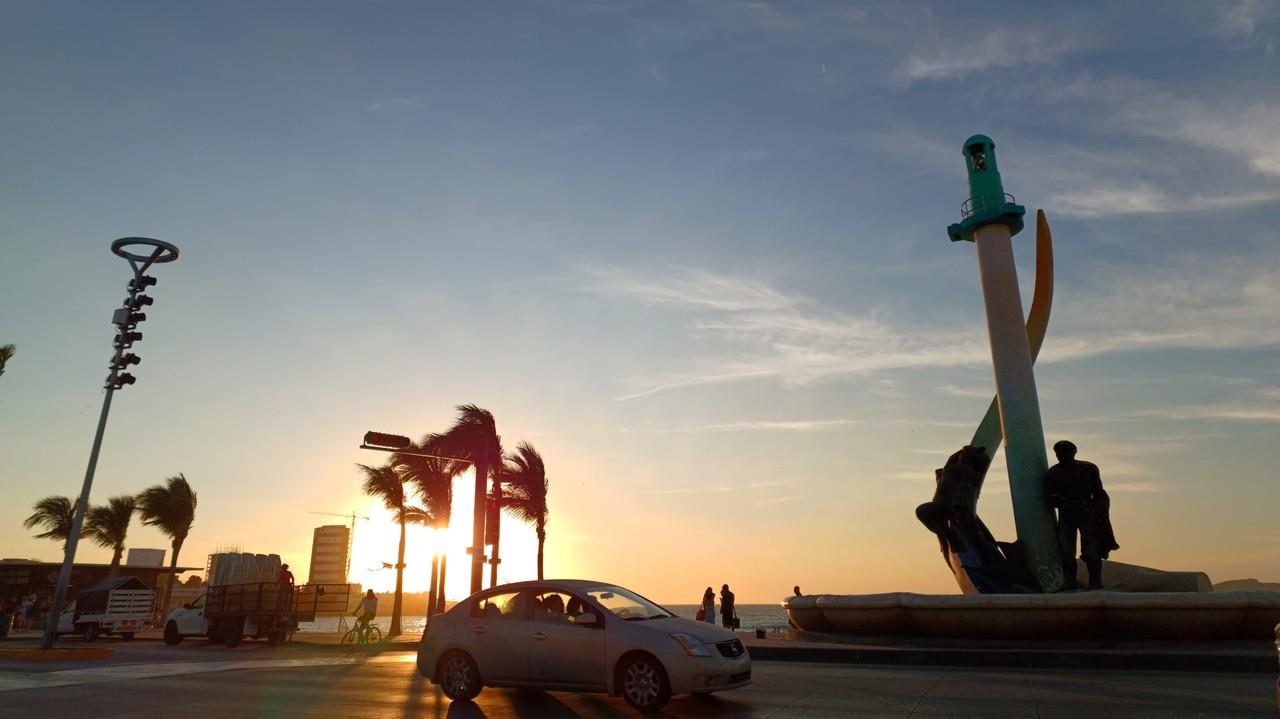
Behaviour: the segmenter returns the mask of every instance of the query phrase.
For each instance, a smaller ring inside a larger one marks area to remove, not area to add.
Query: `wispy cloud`
[[[967,42],[959,38],[954,38],[957,42],[940,42],[933,44],[929,52],[911,53],[900,71],[901,78],[908,83],[919,81],[954,78],[993,68],[1007,68],[1023,65],[1048,63],[1074,49],[1073,44],[1062,36],[1050,36],[1021,29],[989,31]]]
[[[674,434],[714,432],[765,431],[811,432],[824,431],[861,424],[863,420],[851,419],[826,419],[824,420],[785,420],[763,421],[739,421],[661,429],[631,430],[632,434]]]
[[[1114,494],[1118,493],[1120,494],[1131,493],[1138,494],[1163,493],[1167,491],[1167,487],[1157,482],[1149,481],[1142,482],[1110,482],[1105,485],[1106,492]]]
[[[755,506],[762,507],[772,506],[792,501],[798,498],[797,496],[786,496],[782,497],[759,500],[755,501]]]
[[[765,281],[681,268],[647,274],[610,267],[584,270],[582,289],[593,294],[672,310],[691,335],[684,367],[633,380],[635,388],[618,399],[633,399],[675,389],[754,379],[769,379],[801,385],[839,376],[866,376],[887,370],[985,365],[990,355],[978,317],[971,327],[934,327],[895,320],[886,310],[875,308],[851,315],[799,295],[786,292]],[[1257,260],[1251,262],[1220,260],[1210,267],[1196,261],[1146,268],[1140,279],[1098,273],[1087,279],[1088,286],[1063,285],[1058,294],[1061,307],[1052,338],[1041,354],[1040,362],[1058,362],[1116,352],[1168,348],[1233,349],[1280,346],[1280,325],[1274,321],[1280,302],[1280,272]],[[757,429],[808,431],[833,427],[807,422],[747,422],[700,426],[687,431],[731,431]],[[948,385],[942,391],[956,396],[987,397],[989,392]]]

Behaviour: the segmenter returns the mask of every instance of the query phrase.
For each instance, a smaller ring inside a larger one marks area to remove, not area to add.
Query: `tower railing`
[[[1015,204],[1015,197],[1008,193],[988,193],[971,197],[961,205],[961,217],[965,219],[979,212],[1001,209],[1007,204]]]

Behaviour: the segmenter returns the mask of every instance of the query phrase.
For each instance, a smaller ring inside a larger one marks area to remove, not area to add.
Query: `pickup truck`
[[[293,586],[269,582],[212,586],[195,600],[171,611],[165,622],[163,635],[165,643],[171,646],[190,636],[205,636],[213,643],[221,643],[230,648],[237,646],[245,637],[266,638],[272,644],[287,641],[297,629],[299,622],[314,622],[317,611],[324,611],[328,605],[346,607],[348,593],[332,591],[336,585],[326,585],[327,592],[311,585]]]
[[[93,641],[100,635],[117,635],[126,640],[132,640],[136,632],[142,630],[150,620],[155,592],[136,577],[117,577],[107,579],[80,591],[74,601],[68,603],[58,621],[57,634],[81,634],[86,641]]]

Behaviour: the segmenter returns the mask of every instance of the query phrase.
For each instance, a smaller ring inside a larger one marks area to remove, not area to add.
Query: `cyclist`
[[[352,614],[357,617],[356,627],[361,634],[366,634],[370,623],[376,617],[378,600],[372,589],[370,589]]]

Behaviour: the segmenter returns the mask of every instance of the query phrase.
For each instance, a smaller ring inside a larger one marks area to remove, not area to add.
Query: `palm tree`
[[[482,590],[483,568],[483,548],[486,537],[485,533],[487,485],[490,474],[500,470],[503,456],[500,436],[496,433],[496,423],[491,413],[472,404],[458,406],[459,416],[454,425],[439,437],[439,448],[442,454],[467,460],[473,464],[475,471],[475,489],[474,493],[471,589],[472,594]]]
[[[453,478],[466,469],[466,463],[435,457],[425,457],[420,454],[392,453],[389,463],[397,469],[404,481],[415,486],[433,520],[433,528],[447,530],[450,524],[453,495]],[[443,610],[445,581],[447,566],[447,555],[433,555],[427,617]],[[439,455],[443,454],[439,434],[426,435],[412,450],[417,453]]]
[[[502,473],[509,492],[502,505],[512,516],[526,523],[533,524],[538,541],[537,566],[537,579],[544,579],[544,548],[546,537],[546,526],[549,512],[547,500],[548,482],[542,457],[530,443],[522,442],[517,447],[517,451],[507,456]]]
[[[363,490],[367,494],[381,499],[385,508],[396,514],[400,530],[398,553],[396,567],[396,585],[394,597],[391,626],[387,636],[398,636],[401,632],[401,623],[404,561],[406,546],[406,523],[430,524],[433,519],[426,509],[409,505],[402,476],[395,467],[390,465],[376,468],[361,464],[357,464],[363,475]]]
[[[137,508],[137,498],[129,495],[121,495],[108,499],[108,505],[91,507],[86,515],[83,536],[92,540],[99,545],[114,550],[107,577],[117,576],[129,526],[133,515]]]
[[[165,484],[152,486],[137,496],[137,509],[145,525],[156,527],[171,539],[171,559],[162,608],[167,607],[176,576],[176,568],[181,548],[191,529],[197,504],[197,497],[182,473],[165,480]]]
[[[72,500],[63,496],[49,496],[37,501],[33,506],[33,513],[23,522],[25,529],[42,528],[46,530],[34,536],[37,538],[62,540],[64,554],[74,520],[74,506]]]
[[[12,344],[8,344],[6,345],[0,346],[0,375],[3,375],[6,364],[14,355],[16,351],[16,346]]]

